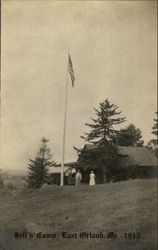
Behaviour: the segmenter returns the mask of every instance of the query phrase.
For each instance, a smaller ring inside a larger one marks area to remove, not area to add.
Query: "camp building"
[[[152,178],[157,176],[157,159],[153,153],[147,148],[146,147],[128,146],[119,146],[118,148],[118,152],[122,157],[121,156],[121,161],[124,166],[128,168],[132,168],[134,169],[136,178]],[[66,184],[74,185],[74,176],[78,167],[78,162],[71,162],[69,163],[65,163],[64,166],[65,185]],[[60,183],[61,164],[59,164],[55,167],[50,168],[50,176],[51,182],[58,184]],[[92,144],[85,144],[83,151],[86,151],[93,150],[97,147]],[[103,182],[102,178],[102,174],[98,172],[99,173],[96,173],[97,177],[97,181],[98,183],[102,183]],[[105,175],[106,173],[106,166],[105,168]],[[84,175],[83,180],[88,178],[84,178],[85,177]],[[89,168],[89,173],[91,169]]]

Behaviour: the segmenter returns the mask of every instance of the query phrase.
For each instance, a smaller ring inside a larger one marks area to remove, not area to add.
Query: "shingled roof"
[[[118,149],[120,155],[126,156],[128,157],[124,157],[124,162],[125,160],[128,165],[151,166],[157,166],[157,159],[146,147],[126,146],[119,146]],[[85,146],[84,148],[88,150],[92,150],[97,147],[92,144],[85,144]]]
[[[129,147],[121,146],[123,147],[119,147],[119,153],[123,155],[127,155],[127,161],[130,163],[128,164],[133,164],[141,166],[157,166],[157,160],[155,156],[145,147]]]

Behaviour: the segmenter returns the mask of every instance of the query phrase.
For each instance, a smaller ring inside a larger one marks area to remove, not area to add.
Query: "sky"
[[[27,171],[28,158],[34,158],[40,144],[40,139],[43,135],[50,140],[49,145],[55,161],[61,162],[62,152],[65,88],[67,71],[68,49],[70,50],[76,81],[73,89],[69,78],[68,81],[68,101],[65,158],[65,162],[77,161],[77,155],[72,146],[82,148],[85,142],[80,137],[88,129],[84,124],[90,121],[90,117],[95,117],[93,107],[97,108],[101,102],[108,98],[110,102],[118,105],[122,116],[125,116],[127,121],[120,128],[126,127],[130,123],[141,129],[145,143],[153,138],[151,133],[157,107],[157,73],[156,14],[157,10],[156,1],[46,1],[16,1],[2,1],[2,60],[1,115],[1,168],[6,169]]]

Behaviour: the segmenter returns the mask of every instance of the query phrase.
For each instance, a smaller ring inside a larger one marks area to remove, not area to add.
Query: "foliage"
[[[55,162],[51,160],[52,158],[52,153],[51,155],[50,150],[47,145],[47,144],[49,140],[44,137],[41,140],[41,145],[38,151],[34,160],[30,159],[29,158],[30,163],[28,164],[29,166],[28,180],[28,187],[31,188],[39,188],[45,183],[47,183],[48,179],[48,168],[56,164],[55,163]]]
[[[156,135],[157,137],[158,135],[158,119],[157,118],[153,120],[155,121],[153,128],[152,126],[152,134]],[[158,115],[158,112],[155,112],[156,115]]]
[[[155,150],[157,146],[157,139],[152,139],[149,141],[148,142],[146,146],[151,152],[154,152],[154,148]]]
[[[48,185],[56,184],[59,185],[60,183],[60,173],[52,173],[54,174],[50,174],[47,181]]]
[[[140,129],[135,127],[134,124],[130,124],[129,126],[125,128],[120,130],[116,140],[118,145],[121,146],[143,146],[144,141],[142,139],[142,133]]]
[[[110,166],[116,162],[117,156],[116,152],[115,152],[113,147],[111,146],[112,147],[107,147],[105,151],[104,147],[96,147],[92,149],[88,150],[89,149],[83,149],[80,155],[78,162],[78,168],[80,168],[81,172],[83,175],[84,176],[83,181],[88,181],[89,179],[89,175],[91,170],[93,170],[98,178],[99,178],[98,183],[99,181],[104,182],[105,180],[105,173]]]
[[[157,137],[151,140],[147,143],[147,147],[157,158],[158,156],[158,119],[154,119],[155,122],[153,127],[152,128],[152,134],[156,136]],[[158,112],[155,112],[156,116],[158,113]]]
[[[95,147],[92,149],[87,150],[89,149],[84,148],[80,153],[78,161],[78,167],[83,175],[83,181],[87,182],[89,180],[89,176],[91,169],[95,172],[97,180],[96,180],[98,183],[103,182],[118,181],[132,179],[136,177],[136,168],[133,166],[129,166],[125,165],[123,160],[126,156],[120,155],[116,146],[111,145],[111,146],[104,149],[104,147]]]
[[[89,173],[92,169],[99,174],[96,175],[102,177],[102,182],[108,181],[106,178],[107,174],[106,173],[108,170],[109,174],[109,180],[112,176],[111,169],[114,164],[117,168],[119,164],[119,158],[118,154],[117,149],[113,144],[115,138],[119,131],[113,126],[123,123],[125,121],[125,117],[118,117],[121,113],[118,109],[118,105],[112,104],[106,99],[105,101],[99,104],[99,109],[94,108],[95,113],[97,118],[91,118],[93,124],[87,123],[85,125],[91,128],[91,132],[83,134],[85,135],[80,137],[85,140],[92,143],[96,147],[92,150],[86,150],[80,151],[76,148],[75,148],[80,154],[78,161],[78,165],[82,172],[84,171],[86,175],[86,178],[88,178]]]
[[[117,111],[118,107],[117,105],[113,104],[111,104],[107,98],[104,102],[100,103],[99,108],[99,109],[94,108],[97,118],[96,119],[92,118],[91,119],[93,122],[93,124],[86,123],[85,125],[91,128],[91,131],[88,133],[84,133],[84,136],[81,136],[84,140],[92,143],[99,146],[103,146],[105,147],[112,142],[118,132],[118,130],[114,129],[114,126],[122,123],[125,121],[125,117],[121,118],[116,116],[118,116],[121,112]]]

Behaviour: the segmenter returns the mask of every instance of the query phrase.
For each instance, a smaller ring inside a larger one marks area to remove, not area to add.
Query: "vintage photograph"
[[[157,1],[118,1],[86,1],[24,0],[1,0],[1,87],[0,96],[1,100],[0,147],[0,250],[157,250],[157,164],[158,143],[157,92]]]

